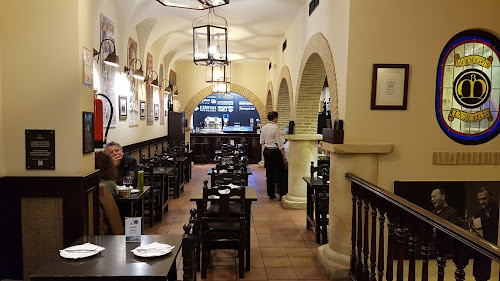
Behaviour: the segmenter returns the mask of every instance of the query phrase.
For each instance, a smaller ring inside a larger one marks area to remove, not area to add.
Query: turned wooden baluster
[[[421,239],[422,243],[421,244],[422,266],[422,270],[421,279],[423,281],[427,281],[429,280],[428,275],[429,261],[430,249],[431,251],[430,243],[432,242],[433,234],[432,228],[429,224],[425,223],[421,223],[421,231],[422,229]]]
[[[436,245],[437,257],[438,277],[437,281],[444,281],[445,270],[446,264],[446,248],[447,242],[445,236],[441,231],[437,230],[436,231]]]
[[[395,234],[394,233],[395,225],[391,210],[387,212],[388,220],[388,244],[387,259],[386,280],[388,281],[392,281],[393,279],[393,262],[394,248],[394,244]]]
[[[395,232],[397,237],[398,247],[398,254],[397,275],[397,281],[403,281],[403,277],[404,273],[403,271],[404,261],[404,247],[405,237],[407,232],[407,228],[406,228],[402,226],[402,227],[397,228]]]
[[[372,202],[371,206],[372,210],[371,209],[372,220],[371,225],[372,223],[371,240],[370,261],[371,266],[369,278],[370,281],[376,281],[376,234],[377,228],[376,230],[377,209]]]
[[[454,242],[453,260],[455,264],[456,268],[455,273],[455,279],[458,281],[465,281],[466,279],[466,275],[464,269],[468,264],[469,262],[468,248],[463,244],[456,240]]]
[[[351,187],[352,195],[352,227],[351,240],[352,248],[351,253],[350,270],[351,274],[355,274],[356,270],[355,265],[356,267],[356,203],[357,199],[355,195],[355,184],[353,183]]]
[[[409,264],[408,281],[415,281],[415,268],[416,252],[417,238],[416,234],[410,233],[409,238]]]
[[[361,198],[360,199],[358,195],[357,206],[358,204],[358,224],[357,235],[358,233],[357,240],[357,245],[358,251],[357,250],[356,270],[356,279],[361,280],[363,263],[362,265],[362,235],[363,231],[362,226],[362,203],[363,205]]]
[[[383,281],[384,269],[384,246],[385,248],[384,242],[385,236],[384,238],[385,218],[385,212],[386,211],[381,208],[379,208],[379,243],[378,264],[378,279],[379,281]]]
[[[363,263],[362,276],[362,280],[368,280],[369,276],[368,268],[369,248],[369,236],[368,238],[369,232],[369,209],[370,209],[368,200],[364,199],[364,231],[363,258],[364,258]]]

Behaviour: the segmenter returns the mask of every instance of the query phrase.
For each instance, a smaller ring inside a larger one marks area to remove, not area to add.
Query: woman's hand
[[[288,162],[287,158],[285,155],[283,158],[284,162],[284,164],[287,164]]]

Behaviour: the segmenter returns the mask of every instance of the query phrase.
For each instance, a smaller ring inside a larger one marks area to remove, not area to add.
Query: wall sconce
[[[161,87],[159,88],[163,88],[163,86],[165,86],[164,91],[170,93],[172,91],[172,87],[170,85],[170,81],[168,79],[164,79],[161,84]],[[167,81],[166,83],[164,82]]]
[[[151,75],[152,74],[157,74],[156,75],[156,79],[153,79],[149,84],[154,87],[157,88],[159,88],[159,74],[155,71],[150,71],[148,75],[148,82]],[[153,75],[152,79],[155,76]]]
[[[202,10],[211,8],[224,5],[229,4],[229,0],[156,0],[160,3],[165,6],[166,6],[191,9]]]
[[[103,39],[100,44],[99,51],[93,49],[93,55],[94,57],[101,54],[102,50],[102,45],[103,47],[104,42],[109,41],[107,42],[112,42],[113,50],[110,54],[109,53],[105,59],[104,58],[104,63],[114,67],[119,67],[119,58],[116,54],[116,49],[115,45],[114,40],[110,39]],[[99,60],[99,56],[97,60],[98,62]]]
[[[227,36],[228,32],[226,19],[220,16],[216,15],[213,9],[209,9],[209,14],[194,19],[193,24],[193,46],[194,64],[199,65],[213,66],[220,65],[228,65],[227,52]]]
[[[132,69],[132,65],[133,65],[136,70],[133,71],[132,76],[137,79],[142,80],[142,81],[145,80],[144,73],[142,69],[142,62],[140,59],[134,58],[130,61],[129,65],[131,66],[130,68],[126,66],[124,67],[124,71],[128,76]],[[136,66],[137,60],[140,64],[140,66],[138,70]],[[135,64],[133,64],[131,63],[135,62]]]

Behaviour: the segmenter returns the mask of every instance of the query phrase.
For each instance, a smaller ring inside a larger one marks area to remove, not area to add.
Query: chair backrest
[[[106,185],[100,183],[99,187],[100,215],[100,234],[103,235],[111,234],[116,235],[124,235],[124,229],[119,212],[117,205],[110,191]]]
[[[242,218],[244,219],[245,215],[245,188],[231,188],[228,186],[222,185],[215,187],[210,188],[205,184],[203,188],[203,206],[202,215],[203,213],[202,221],[206,222],[209,221],[218,221],[216,220],[227,222],[234,221],[236,217],[237,222]],[[208,207],[208,201],[215,201],[219,207],[218,212],[214,215],[213,213],[209,218],[207,215]],[[238,204],[240,213],[236,214],[230,212],[230,203]]]
[[[242,179],[244,179],[241,174],[237,174],[229,172],[223,173],[215,173],[214,169],[213,168],[211,178],[212,176],[212,182],[217,183],[218,181],[219,185],[235,184],[238,185],[240,184]]]
[[[196,215],[196,209],[190,209],[191,216],[188,224],[183,225],[184,233],[182,239],[182,246],[183,268],[183,281],[192,281],[196,280],[197,270],[197,259],[199,256],[197,252],[197,243],[199,243],[198,237],[199,231],[197,224]]]
[[[329,165],[324,164],[314,167],[314,161],[311,161],[310,172],[310,176],[313,177],[316,172],[316,176],[320,176],[324,178],[326,177],[327,182],[329,179]]]

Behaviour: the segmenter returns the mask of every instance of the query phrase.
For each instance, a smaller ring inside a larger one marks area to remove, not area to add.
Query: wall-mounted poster
[[[26,170],[55,170],[55,130],[25,130],[25,143]]]
[[[92,112],[83,112],[83,117],[82,115],[83,123],[83,154],[94,152],[94,113]]]
[[[500,105],[500,68],[499,55],[500,40],[490,33],[480,30],[468,30],[459,33],[449,40],[442,52],[438,63],[436,93],[436,117],[441,128],[448,137],[459,143],[467,145],[475,145],[484,143],[496,137],[500,131],[499,109]]]
[[[101,61],[108,56],[107,55],[113,51],[113,43],[107,41],[102,44],[100,57],[101,71],[102,83],[101,81],[102,89],[102,94],[106,95],[110,99],[114,109],[116,109],[116,100],[114,90],[115,68],[104,63]],[[114,23],[108,18],[104,14],[100,14],[100,22],[101,42],[105,39],[110,39],[114,40]],[[104,101],[103,106],[103,120],[109,120],[111,114],[110,105]],[[113,114],[111,121],[111,126],[116,126],[116,114]],[[108,124],[105,122],[104,127]]]
[[[146,117],[146,102],[143,100],[141,100],[140,103],[140,119],[145,119]]]
[[[93,77],[93,59],[92,54],[90,50],[84,47],[82,47],[82,51],[83,67],[84,67],[83,72],[83,85],[88,87],[92,87]]]
[[[128,104],[128,118],[129,126],[137,126],[139,121],[139,115],[138,92],[138,87],[139,83],[131,74],[129,78],[130,80],[130,90]],[[137,60],[134,59],[137,57],[137,42],[133,40],[133,39],[129,37],[128,42],[128,65],[132,74],[137,68]]]
[[[164,69],[163,64],[160,64],[159,75],[159,80],[162,85],[162,88],[159,89],[159,98],[160,104],[159,102],[160,111],[158,112],[163,112],[164,110],[164,89],[165,87],[163,83],[165,83],[168,81],[164,81]],[[159,121],[160,121],[160,125],[164,125],[164,118],[163,114],[160,114]]]
[[[154,123],[154,117],[153,98],[153,88],[150,84],[149,81],[149,76],[151,72],[153,69],[153,60],[152,56],[149,52],[147,55],[146,68],[146,96],[147,124],[150,125]]]

